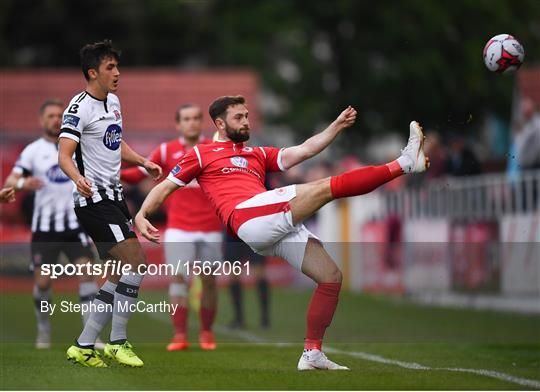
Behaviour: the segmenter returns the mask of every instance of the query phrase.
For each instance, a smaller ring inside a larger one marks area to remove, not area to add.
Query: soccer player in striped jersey
[[[6,181],[6,186],[16,191],[34,191],[35,195],[31,229],[32,233],[31,246],[31,268],[34,274],[34,284],[33,293],[37,323],[36,348],[49,348],[51,329],[48,312],[41,312],[41,303],[51,301],[51,277],[42,273],[41,264],[56,264],[61,253],[65,254],[71,263],[85,263],[93,260],[93,253],[87,237],[80,226],[72,206],[72,185],[69,179],[61,170],[58,164],[58,138],[64,103],[58,100],[47,100],[40,106],[39,119],[43,132],[42,136],[25,147]],[[80,276],[79,291],[81,304],[90,304],[97,292],[97,285],[90,275]],[[88,313],[83,313],[83,325],[88,317]]]
[[[111,259],[131,266],[131,271],[120,276],[110,275],[97,294],[94,303],[108,310],[100,312],[92,312],[81,334],[67,352],[68,359],[85,366],[102,367],[107,366],[93,346],[103,327],[111,320],[112,327],[109,339],[104,351],[105,356],[127,366],[140,367],[145,363],[133,352],[133,347],[127,339],[127,325],[132,312],[130,311],[136,303],[146,261],[145,255],[132,226],[132,219],[123,196],[120,181],[120,166],[122,161],[145,168],[156,179],[160,179],[162,168],[134,152],[123,139],[122,116],[120,102],[116,94],[120,75],[118,64],[120,55],[109,39],[84,46],[80,51],[82,71],[87,82],[86,89],[74,97],[64,112],[59,147],[59,163],[62,170],[75,183],[74,196],[75,212],[82,226],[94,241],[102,259]]]

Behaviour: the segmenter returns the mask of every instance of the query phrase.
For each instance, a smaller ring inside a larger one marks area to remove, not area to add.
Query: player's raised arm
[[[154,187],[149,193],[145,199],[139,211],[135,217],[135,223],[142,236],[153,242],[159,242],[159,231],[151,224],[147,218],[159,208],[169,195],[180,187],[178,184],[169,180],[165,180]]]
[[[331,144],[338,134],[344,129],[353,125],[356,119],[357,113],[355,109],[349,106],[338,116],[336,120],[329,125],[326,129],[308,139],[302,144],[284,149],[281,156],[281,161],[284,168],[287,169],[296,165],[318,154]]]
[[[150,160],[143,157],[137,153],[122,139],[121,146],[121,157],[122,161],[135,165],[139,166],[144,167],[149,174],[156,180],[160,179],[162,176],[162,168],[158,165]]]
[[[70,138],[64,137],[60,137],[59,142],[59,149],[58,162],[61,169],[75,184],[79,193],[86,198],[92,197],[92,188],[91,190],[92,183],[80,173],[74,163],[72,158],[78,143]]]

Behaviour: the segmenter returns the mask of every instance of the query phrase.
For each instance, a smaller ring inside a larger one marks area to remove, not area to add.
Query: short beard
[[[239,143],[247,141],[250,137],[249,130],[245,133],[241,133],[226,126],[226,127],[225,131],[228,138],[235,143]]]
[[[58,137],[60,133],[60,130],[57,131],[57,130],[46,129],[45,132],[48,136],[53,137]]]

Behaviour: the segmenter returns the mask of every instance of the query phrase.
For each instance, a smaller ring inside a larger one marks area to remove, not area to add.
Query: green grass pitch
[[[310,292],[276,288],[272,292],[272,328],[266,331],[259,328],[255,293],[248,290],[246,309],[249,329],[242,333],[225,329],[231,314],[227,291],[220,291],[220,306],[216,329],[219,346],[215,352],[202,352],[196,344],[198,319],[195,313],[190,314],[190,338],[194,343],[188,351],[170,353],[163,350],[172,332],[167,314],[135,314],[131,320],[129,330],[130,339],[146,366],[141,369],[126,368],[113,364],[107,369],[91,369],[70,364],[65,358],[65,350],[80,330],[81,324],[78,314],[54,314],[53,319],[53,349],[37,351],[33,347],[35,322],[31,295],[3,293],[0,300],[1,328],[1,367],[0,388],[5,389],[107,389],[260,389],[339,389],[540,389],[540,317],[494,312],[435,308],[416,305],[395,299],[362,295],[344,292],[333,324],[327,333],[325,345],[335,353],[328,354],[330,358],[351,368],[350,372],[297,372],[296,364],[302,349],[305,314]],[[140,298],[155,303],[166,298],[164,292],[148,292]],[[54,298],[55,304],[64,299],[76,300],[75,296],[59,293]],[[464,369],[476,369],[476,374]],[[491,376],[479,374],[488,371]]]

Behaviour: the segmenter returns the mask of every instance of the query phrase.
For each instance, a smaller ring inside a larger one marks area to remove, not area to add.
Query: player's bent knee
[[[325,275],[324,283],[342,283],[343,276],[341,270],[334,264],[333,268],[330,269]]]

